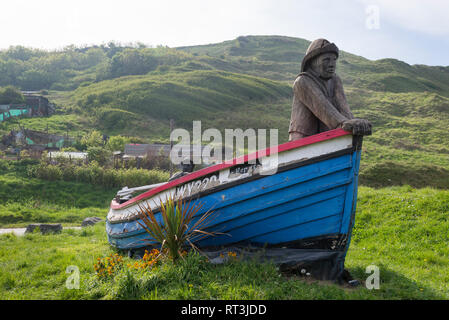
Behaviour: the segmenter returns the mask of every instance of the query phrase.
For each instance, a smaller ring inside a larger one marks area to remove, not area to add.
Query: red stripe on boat
[[[182,184],[189,181],[195,180],[202,176],[228,168],[238,164],[242,164],[246,162],[267,156],[312,144],[351,134],[351,132],[348,132],[342,129],[335,129],[301,139],[292,141],[273,147],[261,151],[257,151],[251,154],[232,159],[219,164],[196,171],[175,180],[169,182],[159,187],[152,189],[137,196],[121,204],[117,203],[113,198],[110,208],[114,209],[121,209],[129,206],[135,203],[150,197],[155,194]]]

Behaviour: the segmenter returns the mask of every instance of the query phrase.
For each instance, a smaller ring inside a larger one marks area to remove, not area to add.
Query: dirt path
[[[25,233],[26,228],[0,228],[0,234],[13,233],[18,236],[23,236]],[[63,227],[63,229],[81,229],[81,227]]]

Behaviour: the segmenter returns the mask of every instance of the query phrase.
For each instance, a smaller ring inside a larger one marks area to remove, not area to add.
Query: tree
[[[21,92],[21,91],[16,88],[12,86],[8,86],[4,88],[0,88],[0,104],[18,104],[25,103],[25,98]]]
[[[158,61],[151,53],[151,49],[126,49],[122,52],[118,53],[114,55],[111,61],[110,68],[110,73],[112,77],[118,77],[126,75],[138,75],[145,74],[152,70],[155,70],[158,65]]]
[[[20,46],[10,46],[8,50],[5,51],[5,55],[10,59],[26,61],[34,57],[38,57],[43,55],[45,53],[37,49],[33,49],[24,47],[19,45]]]
[[[89,68],[99,64],[103,61],[105,61],[107,57],[103,50],[99,48],[89,48],[84,56],[84,58],[85,68]]]
[[[130,139],[119,135],[119,136],[111,136],[107,144],[107,148],[112,151],[123,151],[125,146],[125,144],[130,143]]]
[[[102,134],[98,131],[96,130],[94,130],[84,135],[81,139],[81,144],[82,144],[86,147],[84,148],[95,147],[100,147],[104,145],[103,138]]]
[[[111,152],[107,149],[103,147],[98,147],[92,146],[87,148],[88,157],[89,161],[96,161],[102,166],[106,165],[109,160],[110,160],[111,156]]]

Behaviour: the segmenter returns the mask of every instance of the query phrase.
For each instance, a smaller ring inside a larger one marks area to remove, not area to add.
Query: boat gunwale
[[[263,157],[309,145],[317,143],[352,134],[352,133],[339,128],[297,140],[290,141],[280,145],[263,150],[259,150],[250,154],[235,158],[216,165],[199,170],[172,181],[143,193],[121,204],[117,203],[114,198],[111,202],[110,208],[115,210],[129,207],[154,195],[163,191],[210,174],[229,168],[233,166],[243,164]]]

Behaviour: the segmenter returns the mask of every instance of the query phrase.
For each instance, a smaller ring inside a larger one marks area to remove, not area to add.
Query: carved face
[[[191,163],[182,163],[182,171],[185,172],[193,172],[194,166],[193,162],[189,162]]]
[[[325,79],[329,79],[330,78],[335,74],[336,68],[337,55],[333,53],[324,53],[315,58],[312,64],[312,66],[313,70],[319,74],[321,78]]]

